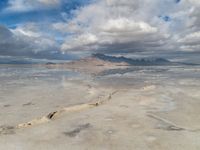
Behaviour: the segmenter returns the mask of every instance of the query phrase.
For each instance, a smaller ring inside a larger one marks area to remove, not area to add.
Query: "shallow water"
[[[42,89],[43,85],[49,85],[49,89],[53,84],[53,86],[62,88],[63,85],[66,79],[78,79],[83,78],[86,76],[80,74],[80,73],[67,70],[57,69],[49,69],[45,67],[38,66],[24,65],[0,65],[0,96],[7,94],[12,94],[9,92],[15,91],[15,89],[18,89],[23,88],[27,86],[33,86],[38,89],[44,90],[46,89]]]
[[[28,120],[28,118],[33,118],[50,112],[57,109],[57,107],[62,107],[78,103],[83,102],[88,100],[86,90],[87,86],[79,86],[79,81],[86,80],[88,77],[77,72],[67,70],[57,69],[49,69],[45,67],[40,66],[22,65],[2,65],[0,68],[0,107],[1,111],[0,118],[0,125],[11,124],[16,124],[17,122],[24,121]],[[76,97],[76,92],[79,92],[79,96],[86,97],[81,101],[79,97]],[[69,82],[73,80],[78,82],[77,83]]]
[[[146,66],[138,67],[131,67],[123,69],[116,69],[106,70],[100,73],[95,79],[106,86],[121,87],[128,87],[133,86],[137,87],[139,86],[143,86],[148,83],[148,84],[165,85],[170,84],[174,84],[180,80],[186,81],[191,80],[190,84],[199,84],[199,82],[194,82],[196,81],[200,81],[200,66],[179,65],[175,66],[150,66],[144,67]]]
[[[198,66],[176,65],[178,66],[141,66],[131,67],[123,69],[114,69],[106,70],[100,73],[96,76],[91,76],[91,75],[73,71],[65,69],[51,69],[43,66],[21,65],[0,65],[0,97],[8,95],[12,95],[12,91],[13,92],[20,89],[20,88],[31,87],[38,90],[44,90],[49,91],[43,88],[63,89],[68,80],[78,80],[82,81],[91,80],[99,82],[101,84],[105,84],[105,86],[118,87],[141,86],[147,83],[158,84],[162,84],[167,81],[188,80],[194,81],[200,79],[200,67]],[[57,91],[55,89],[55,94]],[[1,103],[3,100],[1,98]]]

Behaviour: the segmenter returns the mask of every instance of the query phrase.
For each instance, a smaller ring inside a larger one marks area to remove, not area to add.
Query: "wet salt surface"
[[[195,80],[199,81],[200,79],[200,66],[178,65],[180,66],[152,66],[144,67],[146,66],[140,67],[132,67],[124,69],[116,69],[106,70],[101,73],[97,76],[96,80],[103,83],[108,86],[112,86],[113,85],[114,87],[119,86],[137,86],[141,85],[141,86],[147,83],[158,84],[162,84],[160,85],[167,83],[167,81],[176,81],[181,79],[184,80],[191,80],[191,84],[195,84]]]
[[[84,78],[84,76],[81,76],[79,73],[65,70],[57,69],[49,69],[45,67],[41,67],[25,65],[1,65],[0,68],[0,93],[5,92],[16,88],[20,89],[19,88],[27,86],[32,86],[34,85],[40,87],[40,84],[49,84],[50,86],[53,85],[62,85],[62,81],[71,78]]]
[[[0,78],[1,84],[4,80],[8,80],[29,79],[37,79],[46,80],[54,78],[55,79],[60,79],[64,76],[65,77],[76,77],[80,76],[80,74],[76,72],[69,71],[60,69],[49,69],[45,67],[34,66],[24,65],[4,65],[0,66]]]
[[[1,111],[0,116],[0,125],[12,124],[16,124],[20,122],[26,121],[32,118],[47,114],[52,111],[57,109],[58,107],[62,108],[62,107],[90,100],[87,96],[87,86],[77,86],[68,80],[75,80],[86,79],[87,77],[79,73],[66,70],[54,69],[50,69],[43,67],[16,65],[8,66],[4,65],[0,67],[0,107]],[[82,96],[82,100],[80,97],[76,96],[76,92],[79,92],[79,95]]]
[[[0,68],[0,127],[0,149],[18,150],[31,150],[40,149],[45,150],[88,149],[107,149],[111,150],[136,149],[152,150],[159,149],[169,149],[196,150],[200,148],[199,139],[200,135],[199,128],[200,121],[199,112],[200,103],[199,99],[200,81],[200,69],[196,66],[183,66],[169,67],[165,66],[132,68],[131,71],[121,74],[117,71],[99,76],[91,76],[65,70],[53,69],[48,69],[44,67],[16,67],[4,66]],[[26,122],[45,115],[56,110],[60,110],[64,106],[71,106],[84,103],[98,96],[98,92],[94,90],[94,82],[106,91],[112,88],[117,92],[108,103],[92,109],[84,110],[80,112],[65,115],[48,123],[20,130],[14,128],[17,124]],[[87,84],[82,84],[83,80]]]

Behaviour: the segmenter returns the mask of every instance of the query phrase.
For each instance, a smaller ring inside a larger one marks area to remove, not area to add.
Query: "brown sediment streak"
[[[102,100],[103,99],[100,99],[97,101],[93,103],[89,103],[76,105],[68,107],[63,108],[63,109],[52,112],[47,115],[42,117],[36,118],[28,122],[19,124],[16,127],[16,129],[26,128],[34,126],[41,124],[43,124],[55,119],[58,117],[59,117],[63,114],[68,113],[78,112],[88,109],[92,108],[97,107],[107,102],[112,99],[112,96],[118,92],[116,91],[115,91],[111,93]]]

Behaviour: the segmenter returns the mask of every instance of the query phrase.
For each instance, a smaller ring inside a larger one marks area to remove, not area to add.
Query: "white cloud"
[[[158,32],[157,31],[157,29],[144,22],[135,22],[134,20],[130,20],[126,18],[118,18],[116,19],[111,19],[107,21],[107,23],[103,24],[105,25],[101,27],[101,28],[103,32],[112,33],[129,33],[127,32],[131,33],[131,32],[135,34],[152,33]]]
[[[71,20],[66,22],[58,22],[52,26],[58,31],[71,34],[67,36],[65,41],[60,48],[64,51],[81,50],[110,50],[130,49],[130,51],[139,50],[167,50],[171,51],[176,50],[188,50],[187,45],[186,47],[188,41],[183,39],[188,35],[200,31],[200,11],[199,13],[200,6],[198,0],[183,0],[177,4],[172,0],[162,0],[164,1],[156,0],[142,0],[144,1],[136,0],[132,1],[126,0],[102,0],[83,7],[74,12],[75,17]],[[199,46],[192,45],[193,50],[199,50]],[[165,17],[169,17],[169,21],[164,21]],[[90,35],[96,39],[90,41]]]
[[[180,39],[179,38],[179,42],[186,44],[196,44],[194,43],[200,44],[200,30],[199,32],[195,32],[185,36],[186,37],[184,37]]]
[[[88,47],[89,47],[96,44],[98,40],[98,39],[95,35],[88,33],[84,33],[86,34],[83,34],[77,37],[72,40],[67,41],[62,45],[62,49],[68,49],[81,48],[88,49]]]
[[[61,0],[9,0],[8,3],[8,7],[3,11],[10,12],[24,12],[28,11],[44,9],[48,9],[56,7],[60,5],[61,4]]]
[[[28,23],[22,26],[19,26],[15,29],[12,30],[15,34],[20,35],[31,37],[34,38],[32,37],[37,38],[38,38],[40,37],[42,33],[41,34],[37,26],[33,23]]]
[[[125,51],[132,52],[139,50],[140,51],[155,51],[159,50],[172,51],[200,51],[200,0],[182,0],[178,3],[173,0],[114,0],[103,0],[99,1],[95,1],[91,4],[80,7],[79,9],[73,10],[73,18],[69,18],[68,14],[61,12],[61,16],[64,17],[62,22],[58,22],[50,24],[48,26],[49,31],[43,31],[38,25],[30,24],[20,26],[16,29],[11,31],[26,42],[30,40],[32,41],[31,49],[38,51],[54,47],[58,47],[58,43],[55,42],[54,35],[49,35],[48,32],[57,32],[65,38],[59,48],[64,52],[69,51],[94,50],[112,52],[121,52]],[[46,9],[61,5],[61,0],[9,0],[9,6],[6,11],[28,11],[38,9]]]
[[[169,37],[167,30],[167,25],[164,25],[160,20],[155,22],[155,17],[150,22],[148,15],[144,16],[143,12],[147,6],[140,2],[142,1],[138,1],[118,0],[103,0],[84,7],[79,10],[75,12],[76,16],[74,19],[67,23],[63,23],[57,24],[56,28],[66,32],[73,32],[76,36],[67,37],[66,41],[62,44],[62,51],[88,49],[98,49],[105,48],[107,45],[109,50],[113,44],[126,44],[130,47],[131,44],[133,50],[134,48],[135,42],[138,48],[138,43],[142,43],[141,48],[145,48],[143,45],[147,44],[147,45],[151,44],[155,47],[159,45]],[[85,37],[86,40],[88,35],[93,35],[96,40],[92,42],[86,43],[82,39],[81,37]],[[163,25],[164,30],[158,28],[157,24]],[[147,11],[151,11],[149,7]],[[71,30],[72,28],[77,30]]]
[[[56,5],[60,4],[61,0],[36,0],[42,4],[47,5]]]
[[[179,44],[180,42],[181,48],[182,50],[191,51],[200,51],[200,31],[192,33],[191,33],[187,35],[186,35],[178,40]]]
[[[41,52],[44,51],[50,52],[51,51],[58,50],[58,45],[54,39],[44,34],[38,30],[36,25],[35,27],[34,24],[27,24],[27,25],[19,27],[15,29],[11,30],[3,26],[0,26],[0,55],[15,56],[26,56],[31,57],[36,54]]]
[[[83,32],[81,27],[75,23],[71,22],[66,24],[67,23],[59,22],[58,23],[54,23],[51,25],[53,30],[59,31],[59,32],[64,34],[73,33],[78,33]]]
[[[198,0],[188,0],[191,4],[200,5],[200,1]]]
[[[50,50],[54,48],[58,49],[58,45],[53,37],[47,33],[42,31],[42,29],[40,29],[40,25],[39,25],[35,23],[27,23],[22,26],[20,26],[15,29],[11,30],[15,36],[19,37],[20,38],[24,41],[26,41],[30,46],[31,44],[33,48],[31,50],[35,52],[37,52],[47,50],[49,49]],[[46,28],[48,28],[47,26]]]

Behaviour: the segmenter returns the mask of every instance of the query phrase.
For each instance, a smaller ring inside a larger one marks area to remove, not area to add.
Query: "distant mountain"
[[[0,57],[0,64],[7,64],[18,65],[22,64],[23,65],[28,64],[26,65],[31,64],[29,65],[36,64],[46,64],[51,65],[56,63],[57,62],[59,63],[60,61],[49,60],[33,59],[23,58],[7,57]]]
[[[50,62],[48,62],[44,64],[48,65],[55,65],[57,63]]]
[[[32,64],[34,63],[26,60],[10,60],[0,59],[0,64]]]
[[[110,56],[102,54],[97,53],[95,54],[90,55],[92,56],[87,57],[77,60],[61,63],[57,63],[47,62],[45,65],[50,68],[56,68],[69,69],[85,73],[89,73],[93,75],[101,75],[120,74],[124,74],[126,73],[144,69],[144,68],[140,66],[151,66],[146,68],[152,69],[151,65],[152,66],[167,66],[186,65],[194,65],[192,64],[188,64],[177,62],[172,62],[166,59],[160,58],[142,58],[136,59],[128,58],[121,56],[120,57],[114,56]],[[163,67],[160,67],[164,69],[160,69],[155,71],[160,72],[164,72],[167,68]]]
[[[93,54],[92,57],[105,61],[115,63],[126,63],[130,65],[143,66],[160,65],[171,65],[175,63],[169,61],[169,60],[161,58],[143,58],[135,59],[127,58],[122,56],[118,57],[114,56],[109,56],[102,54],[96,53],[98,54]]]

